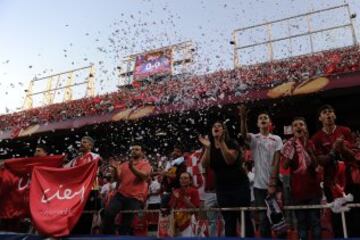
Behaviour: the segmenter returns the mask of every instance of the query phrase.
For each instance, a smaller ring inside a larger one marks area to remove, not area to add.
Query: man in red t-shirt
[[[117,166],[117,175],[119,186],[118,191],[105,209],[103,217],[103,232],[106,234],[114,234],[114,219],[120,210],[138,210],[142,208],[147,197],[148,191],[148,180],[152,169],[150,163],[145,159],[142,147],[138,144],[133,144],[131,147],[130,160],[121,164],[120,166]],[[134,213],[127,213],[122,215],[122,222],[119,231],[120,235],[133,235],[131,225],[134,217]]]
[[[344,192],[350,191],[354,196],[354,200],[358,201],[360,196],[358,187],[353,188],[349,178],[343,179],[337,179],[343,174],[337,174],[339,170],[339,166],[342,160],[346,164],[355,160],[354,153],[351,149],[354,143],[350,128],[342,126],[337,126],[335,122],[336,116],[334,108],[329,105],[324,105],[319,110],[319,114],[318,118],[322,125],[322,129],[317,132],[312,138],[312,140],[315,146],[316,152],[319,162],[324,167],[324,191],[328,202],[332,202],[335,198],[342,197]],[[335,237],[343,237],[341,221],[341,216],[338,214],[332,214],[333,228]],[[350,234],[358,229],[356,226],[352,227],[352,223],[355,223],[354,219],[349,221],[347,221]],[[351,214],[357,212],[357,209],[351,210]],[[342,188],[342,192],[338,190]]]

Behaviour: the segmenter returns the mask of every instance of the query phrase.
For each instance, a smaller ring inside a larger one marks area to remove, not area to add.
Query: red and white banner
[[[4,168],[0,170],[0,219],[9,219],[29,217],[30,216],[29,209],[29,193],[31,178],[31,173],[34,167],[39,166],[58,167],[62,166],[64,156],[61,155],[41,157],[19,158],[9,159],[4,161]]]
[[[194,187],[198,188],[198,189],[203,187],[204,180],[202,175],[201,166],[201,162],[202,150],[200,149],[201,150],[197,150],[185,156],[185,160],[187,168],[187,172],[188,172],[192,175],[193,179],[193,183]]]
[[[97,173],[98,165],[98,161],[93,161],[82,165],[70,168],[62,168],[62,169],[43,167],[36,167],[33,172],[32,177],[32,183],[30,189],[30,210],[34,227],[42,234],[48,236],[59,237],[69,235],[71,231],[79,219],[85,206],[93,185]]]

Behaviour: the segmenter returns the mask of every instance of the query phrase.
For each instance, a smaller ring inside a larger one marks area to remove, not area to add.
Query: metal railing
[[[245,237],[245,211],[263,211],[267,209],[266,207],[237,207],[235,208],[202,208],[180,209],[171,209],[169,214],[172,219],[174,219],[174,212],[188,212],[192,213],[197,212],[208,212],[213,211],[217,212],[232,211],[240,212],[240,216],[241,222],[240,221],[241,237]],[[329,204],[309,205],[285,206],[282,208],[285,210],[294,210],[319,209],[329,209],[333,205]],[[141,210],[123,210],[118,213],[161,213],[161,209],[155,210],[143,209]],[[340,213],[341,215],[343,232],[343,236],[346,240],[348,238],[348,234],[347,229],[345,214],[346,211],[341,211]],[[350,203],[343,205],[351,209],[356,208],[360,208],[360,203]],[[82,213],[97,213],[97,211],[93,210],[86,210]]]

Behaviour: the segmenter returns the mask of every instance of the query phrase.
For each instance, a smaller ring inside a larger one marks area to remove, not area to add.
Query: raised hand
[[[209,148],[211,144],[209,139],[208,136],[203,137],[203,136],[200,135],[198,139],[199,139],[199,141],[205,148]]]
[[[238,107],[239,111],[239,116],[241,117],[248,116],[246,115],[250,112],[249,111],[245,105],[243,104],[242,104]]]

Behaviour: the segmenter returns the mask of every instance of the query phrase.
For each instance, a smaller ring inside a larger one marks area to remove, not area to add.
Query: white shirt
[[[261,189],[267,189],[268,187],[272,167],[273,158],[276,151],[280,151],[283,145],[282,141],[280,137],[276,135],[270,134],[267,137],[259,133],[255,134],[249,133],[250,139],[250,147],[254,161],[255,166],[255,170],[254,187]]]
[[[161,188],[161,186],[157,179],[156,179],[152,181],[149,187],[149,194],[158,192]],[[160,192],[156,195],[149,195],[149,197],[147,201],[147,204],[159,204],[161,201]]]
[[[101,159],[100,155],[92,152],[88,152],[83,155],[81,155],[71,160],[71,161],[64,165],[64,168],[67,168],[77,166],[81,164],[88,163],[92,161],[99,160]]]
[[[101,189],[100,194],[103,195],[109,194],[107,193],[109,192],[111,187],[111,183],[109,182],[105,184],[101,187]]]

